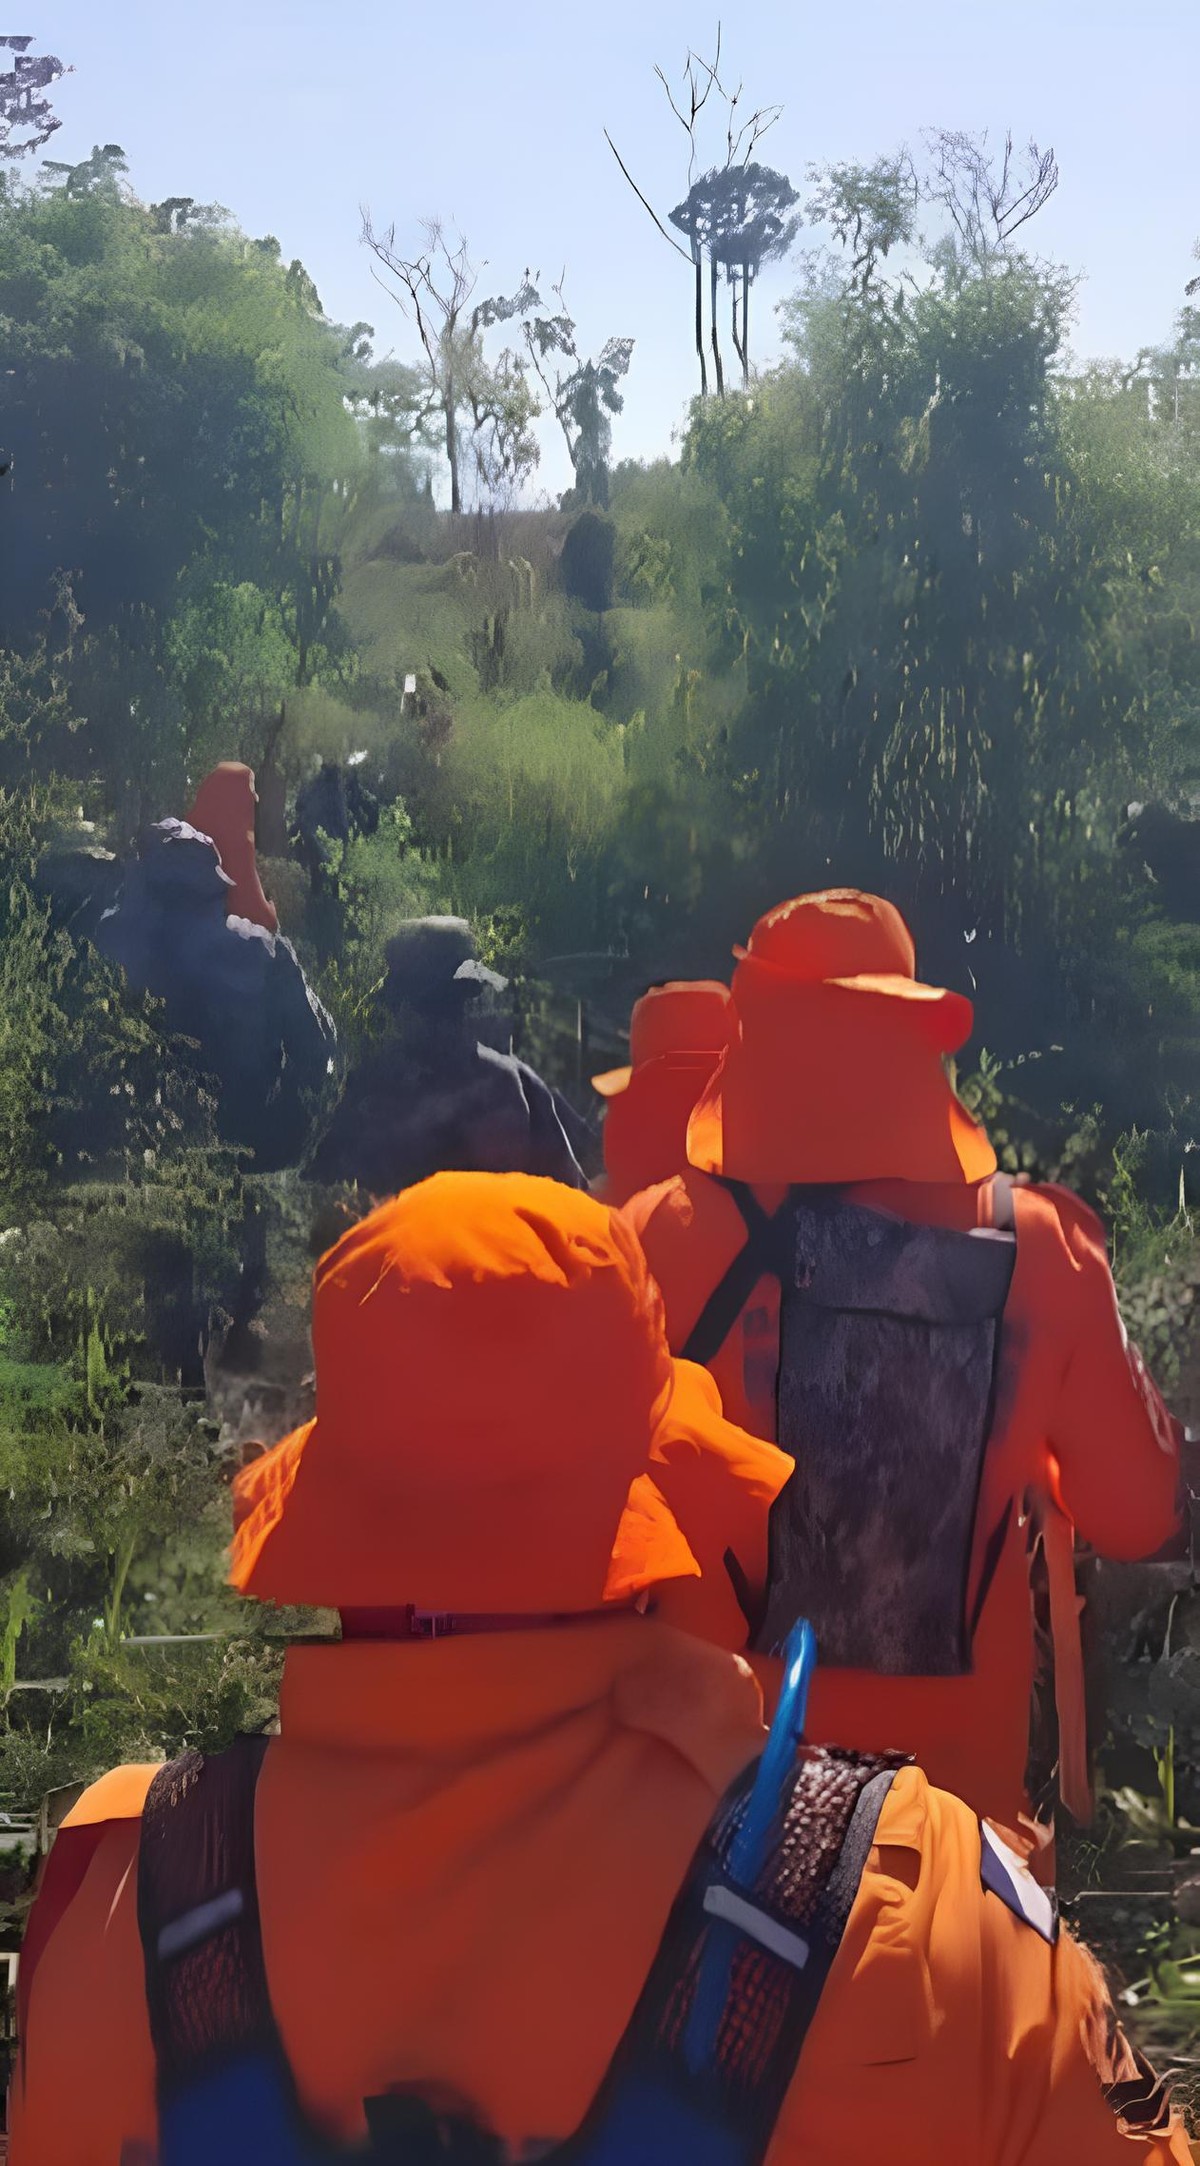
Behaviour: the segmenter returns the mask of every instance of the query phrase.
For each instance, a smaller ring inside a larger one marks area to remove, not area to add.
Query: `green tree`
[[[276,242],[247,240],[224,214],[198,206],[144,206],[123,186],[112,146],[89,162],[31,188],[8,189],[0,203],[0,308],[6,319],[7,369],[0,383],[0,431],[13,454],[18,482],[0,523],[0,643],[27,646],[56,579],[66,572],[79,619],[68,671],[84,721],[74,740],[70,771],[131,777],[138,800],[130,822],[181,798],[189,756],[189,730],[209,725],[194,670],[177,680],[173,664],[200,645],[218,651],[235,592],[260,593],[264,636],[290,642],[294,684],[344,665],[345,651],[337,620],[343,529],[367,463],[358,409],[371,392],[364,327],[343,331],[328,322],[300,264],[283,265]],[[266,664],[264,682],[281,674],[278,650]],[[172,639],[168,628],[177,610],[185,621]]]
[[[604,507],[608,503],[612,415],[621,412],[624,402],[619,387],[629,369],[635,342],[630,338],[610,338],[594,360],[580,354],[576,340],[576,325],[568,313],[563,294],[564,277],[553,290],[560,309],[554,317],[528,316],[523,327],[532,363],[562,431],[573,466],[577,496],[583,504]],[[527,305],[540,304],[540,297],[534,294]]]
[[[748,692],[742,747],[754,801],[785,825],[808,824],[822,858],[839,849],[901,863],[915,889],[956,894],[969,922],[1010,929],[1026,909],[1043,907],[1041,845],[1046,820],[1080,821],[1108,717],[1117,727],[1128,692],[1102,642],[1103,593],[1088,537],[1071,513],[1067,468],[1055,439],[1050,367],[1060,346],[1072,283],[1014,256],[987,277],[952,266],[915,294],[882,276],[881,259],[912,234],[912,183],[900,163],[861,175],[843,168],[826,181],[825,213],[851,259],[841,283],[814,280],[788,320],[797,359],[764,388],[753,412],[698,418],[688,452],[736,507],[730,562],[730,634],[742,647]]]

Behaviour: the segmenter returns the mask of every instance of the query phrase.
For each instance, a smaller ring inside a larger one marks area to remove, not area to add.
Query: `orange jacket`
[[[1129,1560],[1153,1553],[1176,1525],[1179,1489],[1178,1432],[1123,1330],[1108,1263],[1103,1229],[1093,1213],[1065,1189],[1015,1188],[1016,1264],[1001,1335],[996,1419],[984,1469],[968,1595],[973,1605],[990,1536],[1012,1503],[1009,1529],[975,1635],[973,1674],[961,1678],[913,1679],[818,1667],[810,1703],[810,1735],[864,1749],[902,1748],[914,1753],[933,1780],[1011,1827],[1027,1807],[1024,1784],[1035,1657],[1022,1501],[1029,1490],[1052,1501],[1069,1544],[1069,1523],[1102,1556]],[[665,1301],[670,1346],[681,1350],[711,1293],[745,1242],[744,1223],[729,1193],[702,1173],[690,1172],[633,1200],[622,1215],[637,1231]],[[777,1281],[762,1280],[711,1365],[728,1419],[763,1437],[774,1437],[779,1295]],[[917,1221],[965,1230],[991,1222],[991,1182],[969,1185],[882,1182],[846,1190],[849,1199]],[[1055,1637],[1061,1664],[1071,1672],[1070,1705],[1059,1692],[1060,1721],[1069,1729],[1081,1722],[1077,1631],[1074,1652]],[[784,1190],[756,1190],[766,1209],[775,1207]],[[754,1585],[758,1559],[741,1560]],[[1070,1585],[1059,1611],[1074,1604]]]
[[[295,1648],[287,1658],[280,1721],[258,1789],[257,1845],[265,1950],[274,2008],[307,2113],[335,2139],[363,2133],[362,2098],[414,2082],[468,2098],[510,2145],[566,2138],[580,2123],[622,2035],[692,1854],[724,1790],[762,1745],[761,1699],[745,1664],[650,1619],[626,1617],[542,1632],[423,1643]],[[775,2166],[1097,2166],[1188,2161],[1182,2132],[1124,2136],[1100,2080],[1136,2073],[1122,2041],[1106,2045],[1111,2010],[1091,1961],[1064,1935],[1053,1949],[981,1885],[979,1827],[964,1807],[907,1769],[894,1782],[847,1930],[768,2154]],[[140,1806],[154,1770],[122,1769],[87,1793],[58,1837],[31,1925],[23,1992],[23,2049],[11,2099],[12,2166],[110,2166],[154,2157],[154,2078],[135,1911]]]

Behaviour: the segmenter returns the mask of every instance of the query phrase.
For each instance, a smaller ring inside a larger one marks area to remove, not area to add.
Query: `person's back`
[[[1071,1564],[1071,1522],[1101,1554],[1124,1559],[1153,1553],[1176,1524],[1179,1470],[1177,1433],[1121,1325],[1099,1221],[1066,1191],[998,1181],[989,1145],[951,1092],[938,1057],[970,1029],[969,1003],[916,983],[908,950],[874,899],[834,894],[780,907],[758,926],[733,981],[742,1030],[692,1118],[689,1172],[628,1206],[665,1300],[672,1347],[709,1363],[730,1416],[758,1434],[774,1438],[786,1365],[780,1354],[781,1275],[771,1262],[746,1270],[752,1247],[747,1221],[790,1209],[789,1193],[881,1214],[869,1239],[881,1240],[889,1224],[943,1228],[960,1238],[996,1234],[1012,1253],[995,1338],[989,1402],[979,1408],[986,1433],[965,1554],[946,1557],[945,1572],[959,1590],[970,1651],[960,1674],[889,1674],[867,1667],[824,1665],[813,1692],[814,1733],[858,1746],[903,1743],[936,1779],[1012,1825],[1030,1806],[1026,1780],[1035,1656],[1029,1549],[1036,1537],[1054,1614],[1063,1798],[1081,1818],[1088,1809],[1078,1630]],[[791,1429],[778,1440],[803,1456],[806,1394],[816,1377],[790,1387]],[[908,1463],[892,1468],[881,1459],[876,1474],[916,1507],[915,1475]],[[852,967],[820,959],[841,940],[876,944]],[[880,1372],[898,1407],[913,1380],[891,1368]],[[858,1581],[846,1550],[845,1615],[853,1618]],[[867,1520],[865,1493],[856,1489],[847,1508]],[[920,1326],[903,1361],[921,1359]]]
[[[322,1182],[354,1182],[376,1198],[399,1192],[440,1171],[524,1172],[582,1187],[586,1181],[569,1143],[554,1093],[527,1064],[480,1041],[471,1012],[482,992],[501,990],[506,982],[477,961],[469,927],[459,918],[408,920],[388,946],[389,969],[382,996],[386,1032],[348,1075],[342,1099],[312,1159],[311,1174]]]
[[[199,1063],[219,1081],[218,1118],[221,1133],[240,1148],[253,1150],[260,1171],[296,1162],[304,1146],[315,1100],[326,1082],[335,1040],[332,1022],[308,986],[291,943],[254,921],[225,914],[231,885],[210,839],[181,821],[166,820],[150,828],[141,839],[139,859],[129,868],[118,903],[99,921],[95,945],[122,968],[132,988],[163,999],[168,1028],[197,1042]]]
[[[233,1576],[251,1594],[342,1608],[344,1642],[290,1650],[277,1737],[259,1749],[252,1843],[229,1811],[237,1754],[172,1770],[123,1769],[87,1793],[59,1836],[30,1925],[21,1975],[21,2060],[11,2102],[13,2166],[174,2166],[193,2097],[216,2158],[273,2166],[302,2152],[247,2149],[262,2090],[222,2088],[222,2048],[244,2050],[289,2109],[293,2083],[309,2150],[381,2132],[375,2157],[547,2158],[584,2128],[573,2161],[680,2166],[684,2157],[802,2166],[1039,2166],[1188,2160],[1153,2076],[1124,2045],[1098,1974],[974,1817],[912,1769],[811,1752],[781,1772],[789,1843],[772,1851],[771,1904],[742,1898],[738,1843],[764,1742],[758,1687],[739,1659],[643,1613],[657,1592],[695,1579],[696,1561],[663,1492],[673,1455],[730,1446],[708,1398],[681,1428],[656,1298],[636,1247],[601,1206],[554,1183],[442,1176],[355,1227],[317,1271],[317,1418],[241,1477]],[[686,2040],[708,2020],[688,1989],[684,1892],[729,1976],[702,1953],[699,1976],[715,1981],[720,2080],[689,2087]],[[694,2145],[655,2150],[648,2124],[664,2069],[698,2117]],[[207,1791],[206,1841],[183,1853],[171,1838]],[[439,2148],[439,2117],[475,2128],[474,2146]],[[425,2101],[424,2152],[381,2133],[413,2122]],[[252,1969],[259,1909],[269,2010]],[[827,1943],[832,1968],[804,2005]],[[634,2011],[662,2017],[648,2039]]]

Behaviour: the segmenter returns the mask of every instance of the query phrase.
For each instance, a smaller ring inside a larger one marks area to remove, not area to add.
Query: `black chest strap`
[[[681,1351],[681,1357],[706,1366],[718,1354],[762,1277],[773,1277],[786,1284],[792,1263],[790,1246],[791,1218],[800,1189],[791,1188],[773,1214],[764,1210],[747,1183],[730,1180],[718,1180],[737,1206],[746,1228],[747,1240],[710,1294]],[[1016,1229],[1012,1178],[998,1172],[991,1181],[993,1229],[1011,1233]],[[825,1189],[825,1197],[835,1192]]]
[[[738,1208],[746,1228],[746,1241],[708,1298],[681,1351],[681,1357],[705,1366],[714,1359],[743,1311],[761,1277],[786,1278],[790,1266],[789,1237],[795,1190],[790,1190],[774,1213],[766,1213],[746,1183],[722,1180],[719,1185],[727,1191]]]

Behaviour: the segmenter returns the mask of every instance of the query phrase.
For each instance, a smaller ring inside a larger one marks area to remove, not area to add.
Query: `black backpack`
[[[748,1186],[725,1182],[747,1226],[747,1243],[711,1296],[681,1353],[706,1364],[718,1351],[762,1276],[775,1276],[781,1288],[776,1441],[797,1463],[771,1512],[767,1596],[761,1614],[750,1619],[756,1649],[776,1650],[802,1612],[813,1621],[823,1665],[898,1675],[957,1675],[970,1671],[972,1634],[1002,1545],[1007,1519],[993,1536],[973,1616],[967,1617],[967,1583],[984,1458],[993,1420],[1001,1322],[1016,1260],[1013,1233],[989,1228],[969,1233],[916,1224],[848,1202],[829,1188],[793,1188],[775,1214],[764,1213]]]

